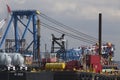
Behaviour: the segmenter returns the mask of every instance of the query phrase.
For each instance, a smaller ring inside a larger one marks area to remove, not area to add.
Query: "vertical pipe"
[[[102,15],[103,14],[99,13],[99,36],[98,34],[99,38],[99,55],[101,55],[101,49],[102,37]]]
[[[38,25],[37,32],[37,38],[38,36],[37,40],[38,52],[38,63],[40,67],[40,20],[38,18],[37,23],[37,27]]]
[[[45,53],[47,53],[47,44],[45,44]]]
[[[54,47],[55,49],[54,44],[55,38],[53,33],[52,36],[52,40],[51,49],[51,53],[54,53]]]

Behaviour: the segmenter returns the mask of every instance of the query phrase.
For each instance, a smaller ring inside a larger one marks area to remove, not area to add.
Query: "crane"
[[[23,50],[24,48],[24,52],[28,50],[32,50],[31,51],[34,56],[33,60],[34,58],[34,60],[37,59],[38,59],[38,53],[37,55],[38,51],[38,44],[39,46],[38,42],[39,44],[38,39],[39,41],[38,37],[38,33],[37,29],[38,30],[37,24],[38,16],[37,18],[38,11],[36,10],[15,10],[17,11],[12,11],[11,13],[11,17],[9,22],[7,28],[6,28],[2,38],[1,39],[0,44],[0,48],[2,48],[4,42],[7,40],[9,42],[4,46],[7,46],[8,49],[12,48],[8,46],[11,46],[12,43],[14,43],[12,47],[13,49],[14,47],[14,52],[21,52],[21,49],[23,52],[22,48]],[[14,38],[15,39],[7,39],[7,35],[9,34],[10,28],[13,28]],[[26,46],[22,44],[26,41],[26,37],[28,37],[30,35],[32,35],[32,37],[30,37],[28,45],[25,47]],[[21,26],[22,28],[22,35],[20,35],[18,26]],[[24,18],[26,20],[26,24],[24,20]],[[12,24],[13,22],[13,26]],[[29,35],[27,34],[29,33]]]

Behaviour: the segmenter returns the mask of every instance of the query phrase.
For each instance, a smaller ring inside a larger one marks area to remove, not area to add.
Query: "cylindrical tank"
[[[24,66],[24,57],[19,53],[8,53],[8,54],[12,59],[12,63],[15,67],[17,65],[20,66]]]
[[[45,68],[48,69],[65,69],[66,64],[64,63],[46,63]]]
[[[0,53],[0,65],[4,65],[8,66],[11,65],[11,61],[12,61],[11,57],[6,53]]]

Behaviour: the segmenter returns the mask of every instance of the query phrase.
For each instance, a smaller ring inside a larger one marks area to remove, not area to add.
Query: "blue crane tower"
[[[1,39],[0,44],[0,48],[2,48],[3,44],[6,40],[10,42],[14,42],[14,46],[11,47],[14,47],[14,52],[20,52],[22,46],[22,42],[26,41],[25,40],[25,36],[26,37],[28,32],[31,33],[27,36],[32,36],[32,40],[31,38],[29,39],[30,41],[26,48],[23,50],[27,51],[32,45],[33,50],[32,48],[32,51],[31,51],[35,59],[38,55],[39,54],[37,54],[39,50],[38,47],[39,49],[39,43],[38,39],[39,40],[38,38],[40,37],[40,31],[39,33],[40,29],[39,31],[40,28],[37,28],[40,26],[36,25],[39,23],[37,22],[40,22],[38,17],[37,16],[39,13],[39,11],[35,10],[15,10],[17,11],[12,11],[10,21],[8,23],[7,28],[6,28],[4,33]],[[12,40],[7,40],[6,36],[9,35],[9,31],[12,26],[14,29],[13,28],[14,32],[13,30],[14,35],[14,39]],[[18,25],[23,26],[25,27],[22,29],[22,32],[20,36],[19,29]],[[28,18],[27,19],[26,23],[24,22],[24,18]],[[5,44],[8,45],[8,44],[9,43]],[[10,43],[9,46],[11,45]],[[13,26],[12,24],[13,22]]]

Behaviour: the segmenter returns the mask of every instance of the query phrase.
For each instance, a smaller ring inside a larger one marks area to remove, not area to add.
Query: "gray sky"
[[[120,55],[120,49],[119,51],[120,45],[120,36],[119,38],[120,30],[120,26],[119,28],[120,22],[120,1],[118,0],[8,0],[7,2],[12,9],[13,10],[21,10],[26,9],[24,10],[30,9],[34,9],[39,10],[43,13],[50,17],[51,17],[56,20],[60,22],[78,30],[81,32],[88,34],[97,38],[98,34],[98,14],[101,13],[102,13],[103,17],[102,16],[103,20],[102,22],[103,28],[103,34],[102,38],[104,41],[113,42],[111,43],[115,44],[116,50],[114,59],[120,61],[119,57]],[[6,17],[7,17],[6,3],[5,0],[0,0],[0,20]],[[50,30],[47,30],[46,28],[41,28],[43,29],[42,33],[46,34],[45,35],[41,35],[43,38],[41,42],[45,43],[49,42],[47,40],[51,41],[50,40],[51,36],[48,34],[51,34]],[[77,41],[74,42],[73,38],[72,40],[71,38],[69,46],[80,46],[77,44],[82,44],[81,42]],[[45,33],[46,30],[49,32],[47,33]],[[78,43],[75,43],[76,42]]]

